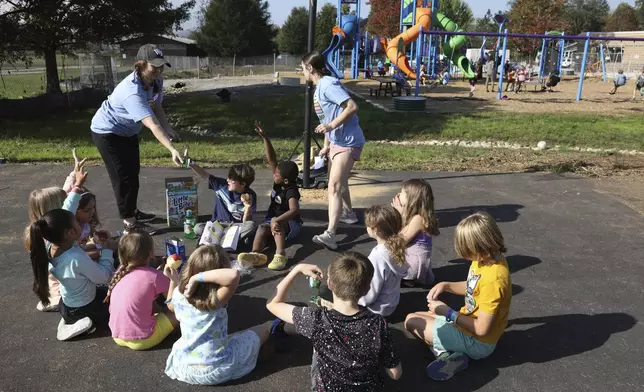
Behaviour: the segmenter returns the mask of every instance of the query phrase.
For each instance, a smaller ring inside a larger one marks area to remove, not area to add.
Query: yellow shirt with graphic
[[[492,327],[486,336],[476,336],[467,330],[460,328],[465,333],[484,343],[491,344],[496,344],[507,326],[512,294],[510,274],[507,262],[504,258],[492,264],[481,264],[477,261],[473,261],[469,270],[466,287],[465,304],[460,310],[460,314],[477,318],[479,310],[495,316]]]

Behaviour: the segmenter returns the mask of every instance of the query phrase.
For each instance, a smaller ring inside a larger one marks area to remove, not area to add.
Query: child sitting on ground
[[[32,223],[29,229],[30,235],[29,243],[30,255],[34,278],[33,290],[44,306],[49,305],[50,297],[48,278],[48,271],[59,281],[61,298],[59,305],[62,318],[58,326],[57,339],[67,340],[86,332],[91,332],[95,324],[107,323],[108,310],[102,303],[106,293],[96,287],[97,285],[108,284],[114,271],[113,252],[109,249],[103,249],[98,263],[93,261],[76,243],[81,234],[81,228],[72,212],[61,209],[54,209]]]
[[[248,164],[235,164],[230,168],[227,179],[217,177],[210,174],[190,159],[188,164],[192,170],[209,184],[209,189],[215,190],[215,204],[212,216],[210,221],[216,221],[227,227],[233,225],[239,226],[240,230],[239,239],[240,243],[246,245],[250,244],[257,228],[257,226],[252,219],[253,215],[256,211],[257,194],[250,187],[255,179],[255,170]]]
[[[461,257],[472,261],[466,282],[441,282],[431,289],[427,297],[428,312],[417,312],[408,315],[405,321],[405,328],[416,337],[432,347],[438,358],[427,366],[427,373],[432,379],[441,381],[449,379],[457,372],[467,368],[469,359],[482,359],[492,354],[507,325],[512,295],[510,273],[504,254],[506,250],[502,234],[493,217],[485,213],[476,213],[464,219],[457,225],[454,241],[457,254]],[[465,297],[465,305],[458,312],[437,299],[444,292]]]
[[[406,255],[406,261],[409,267],[407,274],[404,278],[405,285],[412,286],[417,283],[424,286],[431,285],[434,281],[434,276],[431,265],[432,245],[432,237],[440,234],[435,212],[433,192],[429,183],[421,179],[412,179],[404,182],[402,190],[392,201],[392,206],[397,209],[403,219],[403,227],[401,234],[407,246]]]
[[[405,260],[406,243],[400,234],[402,227],[402,219],[398,211],[391,206],[384,205],[370,207],[365,213],[365,223],[367,227],[367,232],[370,237],[376,239],[377,245],[369,255],[369,259],[375,269],[369,292],[359,300],[359,304],[366,307],[374,313],[387,317],[393,313],[399,302],[401,281],[407,274],[408,266]]]
[[[615,77],[614,85],[613,89],[609,92],[610,95],[614,95],[619,87],[625,86],[626,82],[626,77],[624,73],[623,69],[620,69]]]
[[[162,295],[170,300],[172,293],[178,282],[177,271],[166,265],[163,273],[149,266],[150,261],[154,258],[154,241],[148,232],[141,231],[132,231],[120,238],[118,251],[121,264],[110,283],[105,302],[110,304],[109,309],[110,313],[109,326],[114,340],[118,345],[135,350],[146,350],[158,345],[171,333],[178,327],[178,321],[172,312],[167,309],[162,309],[154,302],[158,296]]]
[[[402,368],[399,357],[396,355],[392,338],[385,319],[358,305],[358,300],[368,292],[374,272],[371,262],[364,256],[355,252],[345,252],[332,261],[328,269],[327,285],[333,294],[333,309],[302,307],[297,307],[284,302],[292,283],[299,274],[315,279],[324,279],[323,273],[317,266],[305,264],[297,264],[286,277],[278,284],[276,294],[267,304],[268,310],[279,318],[273,324],[272,333],[277,338],[285,338],[286,334],[299,334],[311,340],[313,345],[313,356],[311,369],[312,391],[370,391],[379,390],[382,385],[380,367],[384,365],[387,375],[396,381],[402,376]]]
[[[278,165],[275,152],[268,136],[259,123],[255,123],[255,129],[264,142],[266,155],[269,167],[273,173],[274,184],[271,194],[271,201],[267,214],[265,222],[259,226],[253,244],[252,252],[239,254],[238,259],[242,265],[252,265],[256,267],[263,266],[267,261],[267,256],[262,253],[270,236],[274,238],[276,249],[274,257],[268,268],[274,270],[282,270],[286,267],[288,260],[285,254],[286,242],[295,239],[299,233],[303,223],[300,217],[299,201],[300,197],[297,181],[299,171],[297,165],[291,161],[282,161]]]
[[[171,378],[191,384],[206,385],[216,385],[240,378],[251,372],[255,367],[261,345],[266,342],[269,336],[269,324],[228,335],[228,322],[227,305],[239,285],[239,271],[230,268],[229,255],[218,245],[201,246],[191,255],[183,269],[179,285],[169,297],[177,318],[180,322],[181,338],[175,342],[166,363],[165,374]]]

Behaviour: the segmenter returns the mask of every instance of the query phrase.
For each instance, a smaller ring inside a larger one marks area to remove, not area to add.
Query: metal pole
[[[334,58],[336,68],[339,70],[341,69],[341,56],[343,56],[343,47],[345,46],[341,46],[335,54]],[[342,28],[342,0],[338,0],[337,7],[337,26],[341,28]],[[341,71],[344,72],[344,70]]]
[[[368,68],[370,68],[370,56],[371,46],[369,42],[369,39],[368,32],[365,32],[364,43],[364,59],[365,77],[366,79],[366,73]]]
[[[601,60],[600,58],[602,68],[603,80],[604,83],[606,83],[607,79],[607,75],[606,68],[604,51],[604,47],[603,43],[601,44],[600,45],[600,52]]]
[[[273,62],[274,68],[274,75],[276,72],[276,59],[277,55],[278,54],[274,53],[274,64]]]
[[[644,38],[634,37],[619,37],[597,36],[591,36],[589,37],[585,35],[579,36],[572,35],[570,36],[566,35],[561,37],[558,39],[573,40],[588,40],[586,39],[601,41],[621,41],[644,42]],[[459,31],[451,32],[439,30],[434,30],[428,33],[429,34],[448,37],[451,36],[458,36],[462,35],[464,36],[487,37],[505,37],[504,33],[469,32],[463,31]],[[554,36],[542,34],[530,34],[508,33],[507,38],[520,38],[553,39]]]
[[[560,53],[558,71],[561,78],[562,75],[562,70],[564,58],[565,50],[565,39],[561,39],[560,42]],[[566,33],[562,32],[562,36]]]
[[[590,42],[590,33],[589,31],[586,35],[586,40],[584,48],[584,53],[580,75],[578,90],[577,97],[576,101],[581,101],[582,97],[583,83],[587,64],[587,60]]]
[[[417,97],[419,96],[420,84],[420,72],[421,66],[420,62],[421,58],[421,52],[422,51],[418,50],[416,52],[416,66],[415,68],[416,72],[415,95]],[[421,26],[421,30],[419,35],[417,39],[418,42],[417,49],[421,48],[420,47],[420,45],[424,36],[424,30]],[[401,91],[401,96],[402,94],[402,89]]]
[[[545,63],[545,59],[546,55],[545,53],[546,49],[547,41],[548,40],[544,39],[542,41],[542,47],[540,59],[539,63],[538,80],[541,84]],[[546,30],[546,34],[547,36],[547,32]]]
[[[312,82],[308,81],[306,88],[305,120],[304,129],[304,143],[302,177],[304,189],[305,188],[309,187],[310,173],[310,162],[312,117],[313,107],[313,101],[314,87]],[[310,54],[315,48],[315,28],[316,20],[317,0],[309,0],[309,11],[308,34],[308,50]]]
[[[507,49],[507,36],[503,38],[502,57],[500,72],[500,75],[498,87],[498,100],[501,100],[503,95],[503,80],[505,72],[506,53]],[[504,31],[506,35],[508,31],[506,28]]]
[[[356,7],[357,25],[357,29],[354,35],[354,41],[353,50],[352,57],[353,55],[352,66],[352,74],[354,80],[359,79],[359,67],[360,39],[361,35],[360,28],[360,21],[361,3],[359,0]]]

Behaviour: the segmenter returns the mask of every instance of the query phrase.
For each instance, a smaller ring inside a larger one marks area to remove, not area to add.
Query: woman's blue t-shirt
[[[344,110],[341,105],[351,98],[338,79],[324,75],[319,81],[314,96],[314,101],[315,109],[321,124],[328,124],[337,118]],[[365,143],[364,135],[360,127],[358,115],[354,115],[346,122],[342,125],[328,133],[329,140],[334,144],[343,147],[362,147]]]
[[[91,129],[94,133],[101,134],[107,134],[111,133],[119,136],[128,137],[137,135],[143,127],[142,120],[150,116],[154,116],[153,108],[157,103],[160,104],[163,99],[163,80],[160,76],[156,81],[157,91],[155,94],[153,88],[149,88],[145,91],[142,81],[133,72],[116,86],[113,92],[103,103],[93,118],[91,124]]]

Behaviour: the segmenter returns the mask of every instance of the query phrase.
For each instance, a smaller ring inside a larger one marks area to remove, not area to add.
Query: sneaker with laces
[[[151,235],[155,235],[157,233],[158,229],[139,221],[134,222],[136,223],[130,224],[124,224],[124,228],[123,235],[127,234],[132,231],[142,231],[146,232]]]
[[[343,213],[339,219],[340,222],[344,223],[349,225],[358,223],[358,219],[356,214],[353,211],[348,213]]]
[[[66,341],[71,339],[84,333],[89,333],[93,332],[93,323],[89,317],[84,318],[79,320],[73,324],[66,324],[64,320],[65,319],[61,319],[58,325],[57,332],[57,339],[61,341]]]
[[[60,298],[51,301],[49,305],[45,306],[41,301],[39,301],[36,307],[37,310],[43,312],[55,312],[59,311],[59,302]]]
[[[278,271],[286,268],[288,262],[288,258],[285,255],[275,254],[271,262],[268,266],[269,269]]]
[[[312,240],[316,243],[322,245],[323,245],[332,250],[338,249],[337,248],[337,244],[335,236],[335,234],[328,231],[328,230],[323,233],[324,234],[314,236]]]
[[[451,378],[457,373],[466,369],[469,363],[469,358],[466,354],[457,352],[450,353],[446,352],[438,356],[437,359],[432,362],[427,366],[426,371],[427,375],[434,380],[439,381],[445,381]]]
[[[237,258],[237,261],[243,266],[251,266],[257,268],[263,266],[267,263],[267,256],[264,254],[256,252],[251,252],[247,253],[240,253]]]
[[[149,222],[155,219],[156,215],[152,214],[145,213],[137,209],[135,212],[134,217],[138,222],[142,222],[144,223]]]

